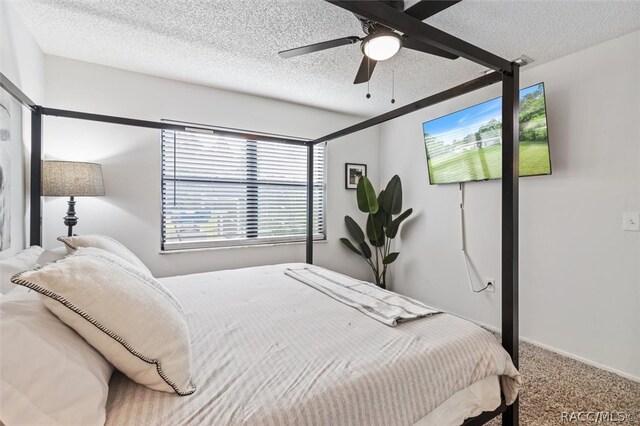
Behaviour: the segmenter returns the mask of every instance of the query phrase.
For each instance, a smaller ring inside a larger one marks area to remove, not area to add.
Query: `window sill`
[[[297,245],[305,245],[306,241],[298,241],[294,242],[269,243],[259,244],[252,244],[228,246],[192,248],[169,250],[161,250],[157,253],[161,255],[166,255],[197,252],[210,251],[230,250],[239,249],[256,248],[275,247]],[[328,242],[327,238],[320,240],[314,240],[314,244],[324,244]]]

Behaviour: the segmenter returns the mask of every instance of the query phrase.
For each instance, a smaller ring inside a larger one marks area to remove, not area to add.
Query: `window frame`
[[[161,141],[160,148],[160,205],[160,253],[168,253],[195,250],[218,249],[238,247],[250,247],[297,244],[306,242],[306,225],[304,233],[299,235],[278,237],[279,236],[259,237],[257,229],[254,230],[253,236],[248,236],[251,228],[247,227],[244,238],[232,238],[224,240],[210,241],[180,242],[165,242],[166,229],[165,212],[165,193],[164,186],[165,182],[174,182],[176,178],[166,178],[164,170],[164,144],[163,137],[165,132],[171,133],[171,130],[162,130],[160,134]],[[277,143],[297,145],[306,148],[311,140],[272,134],[202,125],[203,124],[187,123],[169,120],[161,121],[188,126],[190,124],[211,129],[211,133],[199,130],[191,131],[195,134],[200,133],[210,136],[215,134],[216,130],[222,130],[227,134],[231,132],[246,140],[247,160],[251,155],[249,151],[253,152],[254,163],[247,161],[247,180],[251,180],[251,176],[256,176],[259,161],[256,152],[262,135],[267,139],[262,141],[273,143],[275,138]],[[313,185],[320,188],[322,195],[322,202],[318,209],[318,198],[314,197],[314,211],[320,210],[323,218],[321,232],[314,233],[313,241],[327,241],[327,154],[328,144],[324,142],[319,145],[324,145],[323,164],[323,172],[321,176],[321,185]],[[258,215],[259,207],[252,209],[247,206],[247,212],[254,209],[254,215]],[[306,179],[304,184],[293,186],[306,189],[307,185]],[[209,182],[203,179],[202,183]],[[249,212],[245,217],[249,218]],[[186,131],[190,132],[187,126]],[[254,173],[249,172],[254,169]],[[256,189],[260,186],[256,184]]]

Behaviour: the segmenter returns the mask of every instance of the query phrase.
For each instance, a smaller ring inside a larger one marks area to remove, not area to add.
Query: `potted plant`
[[[366,225],[366,234],[353,218],[345,215],[345,224],[353,242],[347,238],[341,238],[340,241],[353,252],[362,257],[372,269],[374,275],[375,283],[382,288],[386,288],[386,275],[388,267],[399,257],[399,252],[391,252],[391,242],[397,236],[400,225],[413,212],[410,208],[401,213],[402,209],[402,186],[400,176],[394,175],[384,189],[377,195],[370,181],[364,176],[360,178],[357,186],[356,197],[359,210],[368,214]]]

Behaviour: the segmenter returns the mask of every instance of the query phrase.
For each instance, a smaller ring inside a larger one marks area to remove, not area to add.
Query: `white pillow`
[[[122,244],[113,238],[103,235],[95,234],[91,235],[85,235],[68,237],[62,236],[57,239],[67,246],[69,254],[81,247],[92,247],[105,250],[118,256],[139,268],[145,271],[152,276],[152,274],[143,262],[134,254]]]
[[[44,303],[58,318],[76,331],[118,369],[134,381],[152,389],[186,395],[193,393],[195,388],[191,381],[191,351],[188,328],[181,307],[171,294],[156,280],[119,257],[104,250],[93,248],[79,248],[76,252],[57,262],[48,264],[36,270],[24,272],[13,277],[12,282],[35,290],[45,296]]]
[[[49,251],[48,249],[43,250],[37,260],[37,265],[41,266],[52,262],[57,261],[63,258],[67,255],[67,251],[65,247],[58,247]]]
[[[0,347],[0,421],[7,426],[18,425],[103,425],[106,417],[105,409],[108,393],[108,384],[113,368],[104,358],[81,337],[52,314],[46,307],[37,293],[18,286],[0,299],[0,333],[2,340]]]
[[[11,277],[16,273],[35,268],[37,265],[37,260],[44,250],[38,246],[32,246],[17,253],[13,256],[6,259],[0,260],[0,294],[7,294],[15,285],[11,283]]]

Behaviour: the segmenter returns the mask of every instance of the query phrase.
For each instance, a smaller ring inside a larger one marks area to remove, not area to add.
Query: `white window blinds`
[[[206,133],[162,130],[162,238],[163,250],[299,241],[304,241],[306,236],[307,176],[307,147],[303,145],[244,139],[241,132],[236,137],[220,136]],[[313,227],[315,239],[325,239],[325,143],[314,146],[314,216]]]

